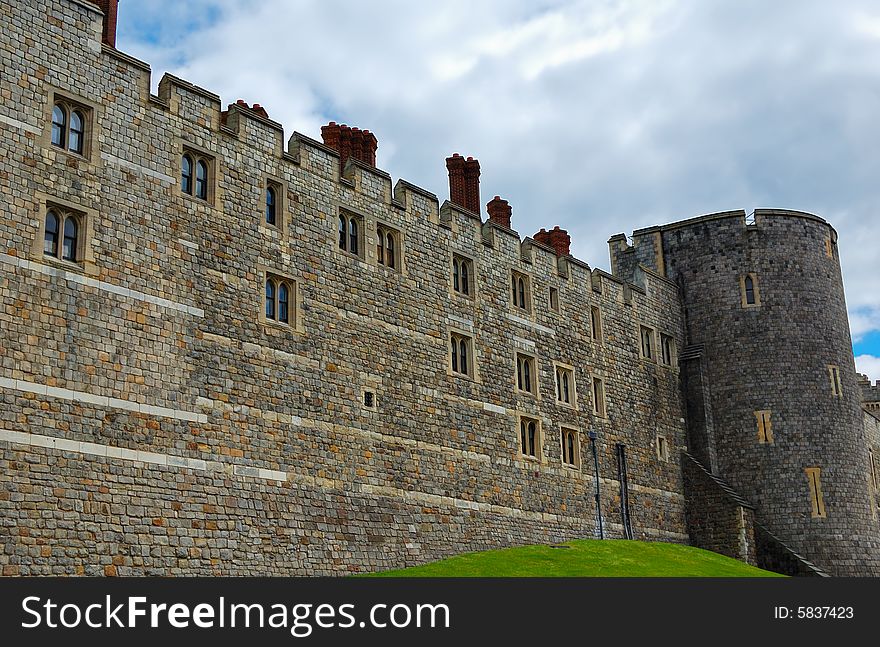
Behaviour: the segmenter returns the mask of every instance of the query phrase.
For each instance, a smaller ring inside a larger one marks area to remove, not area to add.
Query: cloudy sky
[[[880,9],[877,2],[840,0],[475,0],[428,3],[406,1],[260,0],[121,0],[118,47],[152,64],[155,85],[165,70],[220,94],[226,104],[241,98],[262,104],[289,134],[295,129],[320,140],[320,126],[332,120],[372,130],[379,138],[378,167],[446,197],[448,193],[444,158],[453,152],[476,156],[481,162],[483,203],[498,193],[513,205],[514,227],[524,236],[557,223],[573,235],[573,253],[595,266],[608,268],[606,241],[612,234],[716,211],[776,207],[806,210],[828,219],[838,231],[858,368],[880,380],[880,278],[877,265],[880,233]]]

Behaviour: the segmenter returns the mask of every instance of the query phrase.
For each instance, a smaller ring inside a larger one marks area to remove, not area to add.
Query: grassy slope
[[[614,540],[580,540],[565,543],[570,548],[555,548],[545,545],[537,545],[466,554],[407,569],[370,574],[379,577],[771,577],[778,575],[712,552],[677,544]]]

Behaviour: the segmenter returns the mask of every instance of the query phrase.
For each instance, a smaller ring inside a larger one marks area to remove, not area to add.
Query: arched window
[[[391,233],[386,233],[386,264],[388,267],[395,268],[395,244],[394,235]]]
[[[454,334],[451,339],[451,358],[452,368],[453,372],[461,372],[459,369],[458,346],[458,339]]]
[[[182,158],[181,167],[182,171],[181,180],[181,192],[192,195],[193,189],[193,162],[191,156],[188,154],[184,154]]]
[[[570,402],[569,383],[569,377],[568,373],[564,371],[562,374],[562,400],[567,403]]]
[[[339,227],[338,231],[339,235],[339,249],[345,250],[347,246],[346,243],[346,239],[347,221],[344,215],[339,215]]]
[[[275,300],[276,298],[276,286],[274,280],[270,279],[267,279],[265,285],[265,309],[266,319],[275,320],[276,316]]]
[[[565,465],[576,466],[578,461],[577,452],[577,442],[574,430],[566,429],[562,429],[562,460]]]
[[[377,225],[377,262],[390,268],[396,269],[398,233],[395,231],[385,226]]]
[[[57,257],[58,251],[59,219],[58,215],[53,211],[47,211],[45,222],[44,243],[44,254],[53,257]]]
[[[79,111],[75,110],[71,113],[70,126],[68,140],[68,149],[79,154],[83,154],[83,142],[85,130],[85,124],[83,115]]]
[[[512,302],[515,307],[526,311],[530,310],[529,304],[530,294],[528,283],[528,277],[515,271],[512,274]]]
[[[460,272],[460,263],[457,258],[453,258],[453,287],[454,291],[459,292],[463,292],[460,286],[460,280],[459,276]]]
[[[535,376],[534,358],[524,355],[517,354],[516,360],[517,364],[517,383],[519,390],[535,394],[536,385]]]
[[[62,259],[70,261],[77,261],[78,225],[75,217],[71,216],[67,216],[64,221],[63,236],[63,242]]]
[[[60,105],[56,104],[53,108],[52,117],[51,143],[56,146],[63,148],[65,145],[65,134],[67,122],[65,109]]]
[[[353,218],[349,222],[349,238],[348,251],[353,254],[357,255],[358,253],[359,229],[357,221]]]
[[[523,456],[537,457],[538,446],[537,421],[529,418],[521,418],[520,427],[521,452]]]
[[[281,282],[278,288],[278,321],[284,323],[289,323],[289,289],[287,283]]]
[[[266,223],[272,225],[276,225],[276,192],[274,187],[268,186],[266,190],[266,208],[265,215]]]
[[[756,304],[755,287],[753,276],[747,275],[744,280],[745,298],[746,304],[751,305]]]
[[[452,372],[469,376],[473,376],[472,365],[470,360],[471,348],[471,339],[463,335],[456,333],[451,333],[450,337],[451,343],[451,358]]]
[[[469,264],[466,260],[461,266],[461,292],[466,295],[469,295],[469,273],[468,266]]]
[[[385,264],[385,236],[382,230],[380,228],[377,233],[377,260],[379,264]]]
[[[200,159],[196,164],[195,196],[203,200],[207,200],[208,196],[208,166],[206,162]]]

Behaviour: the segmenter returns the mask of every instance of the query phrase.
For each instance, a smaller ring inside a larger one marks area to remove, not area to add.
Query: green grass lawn
[[[677,544],[618,540],[578,540],[560,544],[566,548],[556,548],[546,545],[536,545],[465,554],[420,566],[399,570],[370,574],[374,577],[775,577],[779,574],[749,566],[731,558],[696,548]]]

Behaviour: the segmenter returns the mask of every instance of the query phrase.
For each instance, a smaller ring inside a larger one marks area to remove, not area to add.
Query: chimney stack
[[[455,152],[452,157],[446,158],[446,163],[449,175],[450,191],[450,201],[476,214],[481,214],[479,184],[480,168],[478,160],[471,157],[465,158]]]
[[[104,13],[102,33],[102,42],[110,46],[115,48],[116,40],[117,22],[118,4],[119,0],[92,0],[92,3],[97,5]]]
[[[489,216],[489,220],[510,229],[511,223],[512,209],[507,200],[502,199],[496,195],[487,205],[487,209]]]
[[[571,238],[567,231],[562,229],[558,226],[549,232],[542,228],[539,232],[534,235],[533,239],[538,242],[548,246],[554,249],[557,256],[562,257],[570,255],[570,248]]]
[[[377,138],[368,130],[362,130],[358,128],[352,128],[344,124],[340,125],[335,122],[331,122],[321,128],[323,141],[325,145],[337,151],[340,156],[340,170],[344,169],[346,161],[351,157],[371,166],[375,166],[376,160],[376,152],[378,145]]]

